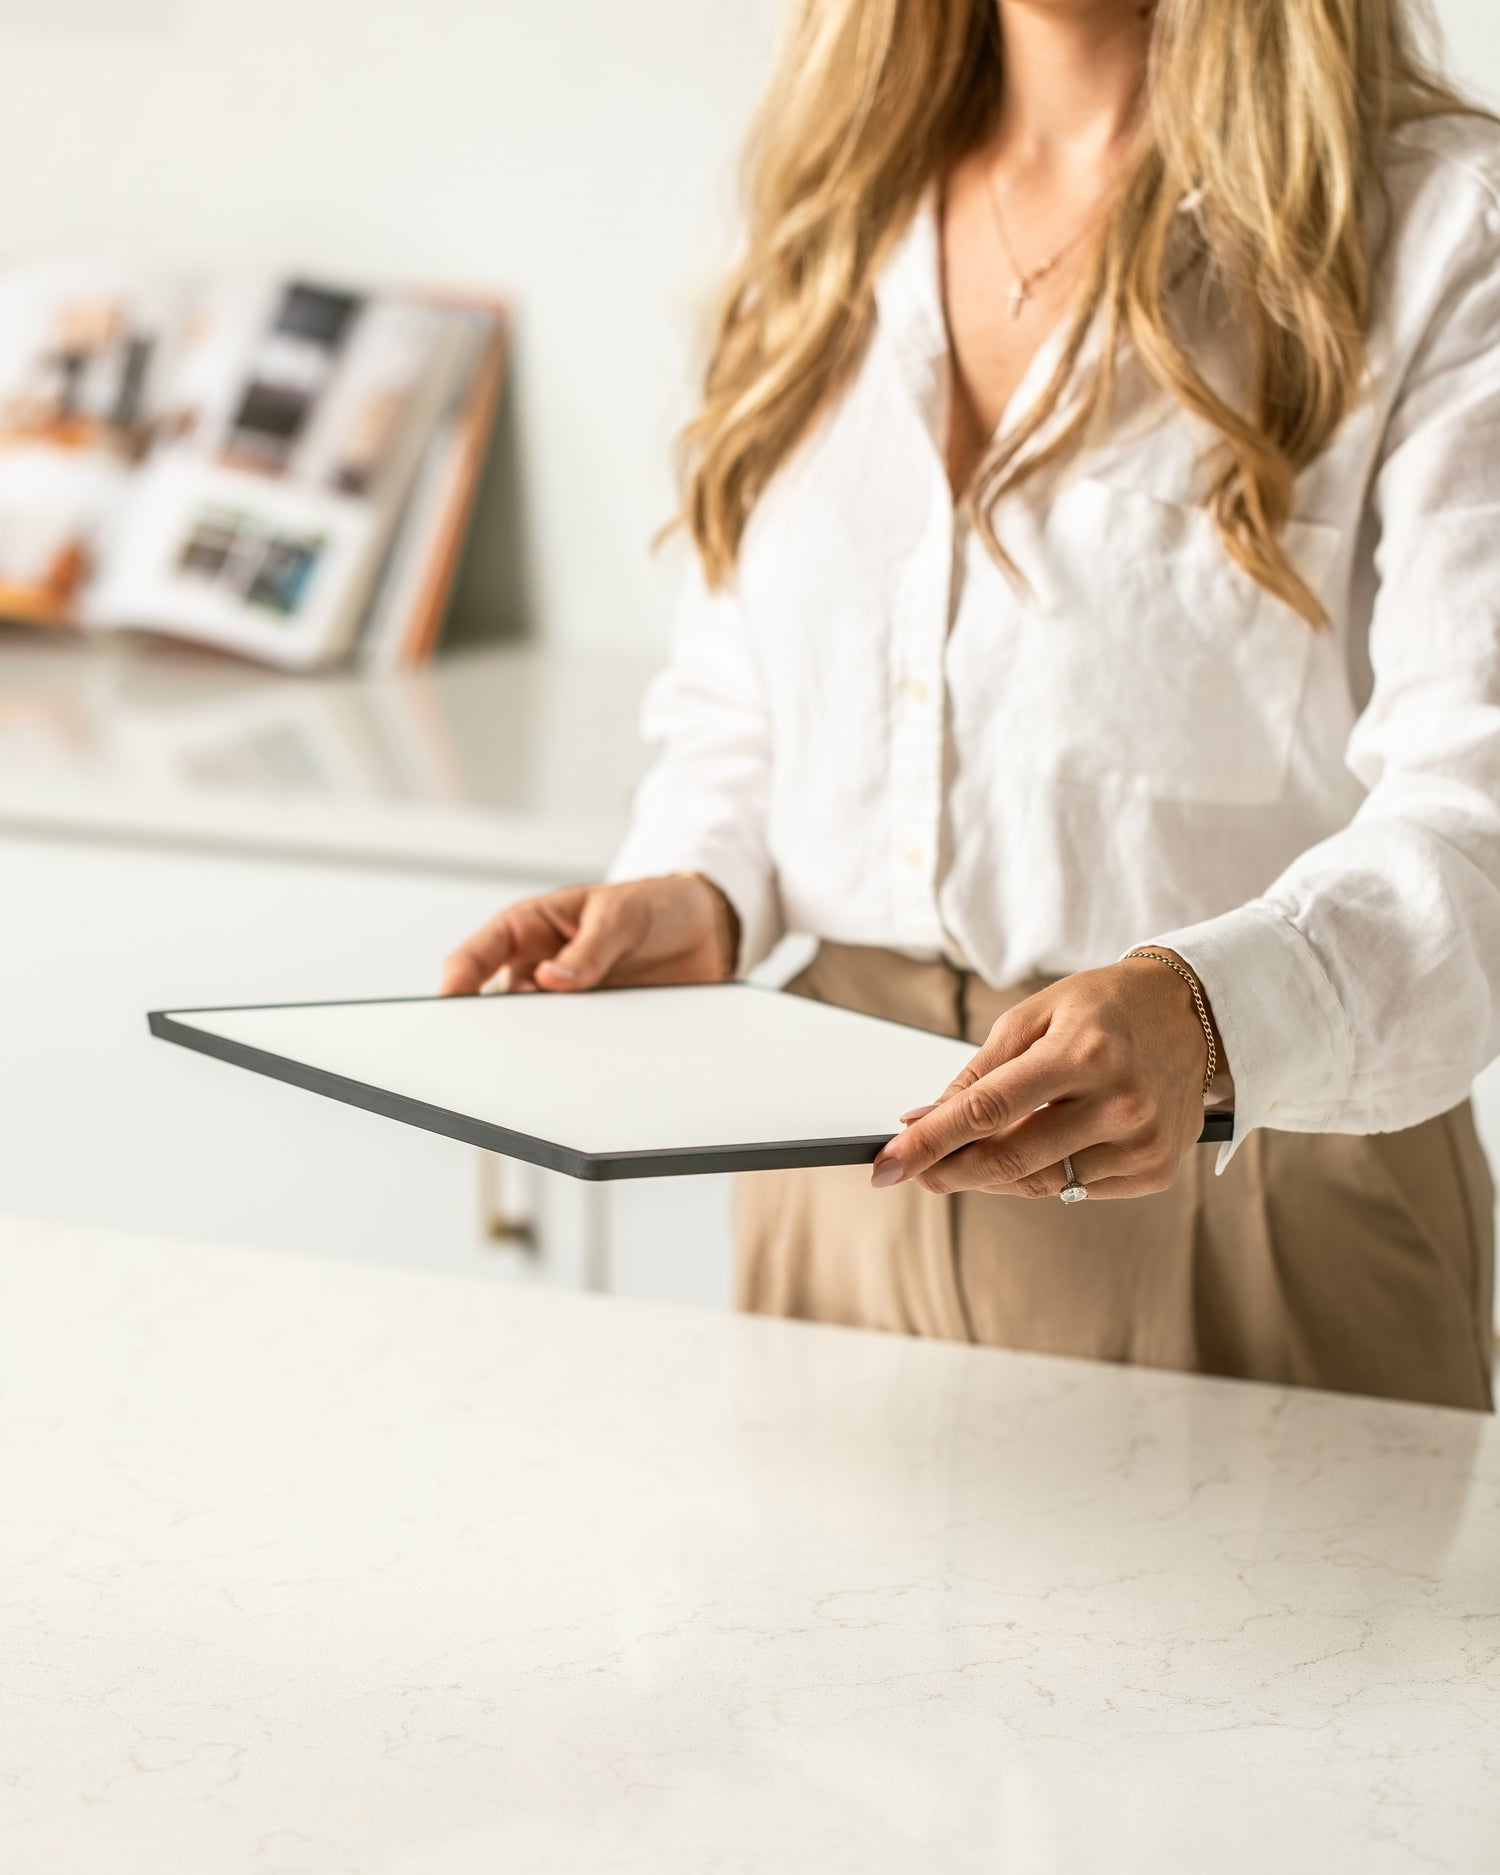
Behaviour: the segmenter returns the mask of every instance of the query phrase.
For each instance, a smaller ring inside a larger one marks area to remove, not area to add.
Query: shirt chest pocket
[[[1061,490],[1019,557],[1035,591],[1016,628],[1013,660],[1002,681],[1006,763],[1061,782],[1126,790],[1191,803],[1253,805],[1279,799],[1285,782],[1311,650],[1312,627],[1229,561],[1207,512],[1080,477]],[[1296,566],[1320,596],[1326,596],[1340,541],[1337,528],[1293,521],[1282,538]]]

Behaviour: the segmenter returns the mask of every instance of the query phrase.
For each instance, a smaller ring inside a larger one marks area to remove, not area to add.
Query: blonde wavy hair
[[[1474,108],[1442,82],[1421,49],[1427,21],[1416,0],[1157,0],[1151,19],[1140,138],[1100,237],[1051,381],[1025,416],[982,459],[965,497],[995,557],[1013,573],[992,519],[1000,500],[1036,474],[1069,458],[1108,427],[1120,340],[1127,335],[1148,375],[1214,432],[1208,501],[1227,554],[1254,579],[1316,626],[1325,614],[1277,541],[1291,510],[1295,476],[1319,454],[1360,392],[1374,259],[1367,208],[1381,189],[1389,133],[1414,119]],[[711,585],[731,577],[750,515],[768,482],[855,371],[873,326],[873,279],[929,186],[990,133],[1000,99],[1003,55],[998,0],[797,0],[747,152],[747,239],[717,312],[701,407],[680,438],[682,513]],[[1168,316],[1185,221],[1213,277],[1231,293],[1247,340],[1251,379],[1245,408],[1233,408],[1208,382]],[[1043,438],[1067,393],[1065,418]]]

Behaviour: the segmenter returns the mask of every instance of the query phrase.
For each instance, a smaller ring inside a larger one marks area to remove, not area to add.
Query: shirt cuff
[[[775,883],[754,860],[712,840],[695,841],[650,835],[643,831],[630,833],[606,874],[609,884],[696,871],[722,891],[737,915],[740,929],[739,950],[734,974],[742,978],[771,952],[783,934],[782,914]]]
[[[1233,1137],[1220,1148],[1215,1171],[1222,1173],[1249,1132],[1262,1125],[1307,1132],[1324,1131],[1346,1091],[1352,1070],[1352,1040],[1344,1013],[1314,951],[1297,927],[1269,902],[1258,900],[1215,918],[1149,939],[1149,947],[1175,951],[1198,977],[1216,1023],[1234,1085],[1235,1115]]]

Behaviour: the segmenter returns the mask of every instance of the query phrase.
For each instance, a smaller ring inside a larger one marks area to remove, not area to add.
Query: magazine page
[[[163,380],[153,448],[117,511],[101,578],[89,596],[88,615],[97,624],[173,631],[288,668],[311,668],[345,653],[359,625],[390,529],[407,493],[424,443],[462,363],[462,323],[438,306],[296,280],[216,283],[195,297]]]
[[[133,472],[150,445],[165,370],[182,312],[180,288],[168,279],[106,261],[77,258],[41,261],[0,271],[0,617],[52,625],[76,625],[87,614],[88,599]]]

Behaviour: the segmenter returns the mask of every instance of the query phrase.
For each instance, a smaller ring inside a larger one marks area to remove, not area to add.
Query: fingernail
[[[888,1188],[902,1181],[906,1175],[905,1168],[899,1160],[889,1159],[877,1163],[872,1174],[871,1185],[878,1190]]]
[[[901,1114],[898,1119],[902,1125],[911,1124],[924,1117],[935,1110],[937,1103],[933,1102],[916,1107]]]
[[[538,966],[539,971],[544,971],[554,977],[567,981],[575,981],[580,973],[574,968],[551,961],[547,961]]]

